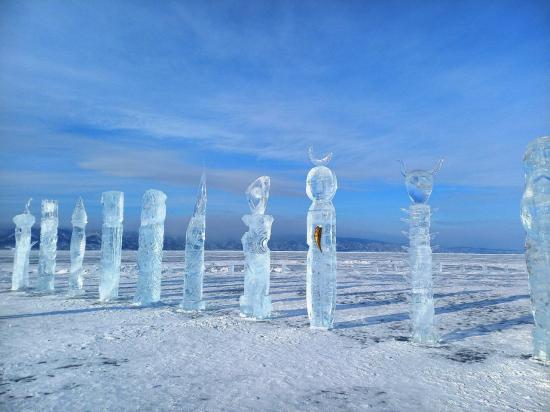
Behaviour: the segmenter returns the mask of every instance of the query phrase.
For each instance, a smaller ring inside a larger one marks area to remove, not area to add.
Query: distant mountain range
[[[337,250],[344,252],[403,252],[403,244],[366,239],[339,237],[337,241]],[[307,245],[304,238],[295,236],[289,237],[275,237],[270,240],[269,246],[272,251],[307,251]],[[506,253],[522,253],[522,251],[484,248],[460,247],[440,247],[436,252],[461,253],[485,253],[489,254]],[[240,239],[221,241],[207,240],[205,246],[206,250],[242,250]],[[0,249],[10,249],[15,246],[14,229],[0,229]],[[185,238],[181,236],[175,237],[166,235],[164,239],[164,250],[183,250],[185,246]],[[122,248],[126,250],[138,250],[138,232],[124,232]],[[58,250],[68,250],[70,246],[71,230],[67,229],[58,229]],[[101,246],[101,234],[97,232],[90,232],[87,236],[86,250],[99,250]],[[39,229],[32,229],[32,240],[39,242]],[[33,247],[38,249],[39,243]]]

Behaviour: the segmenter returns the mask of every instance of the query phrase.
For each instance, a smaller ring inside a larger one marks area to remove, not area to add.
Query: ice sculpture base
[[[198,301],[184,301],[180,304],[180,308],[185,311],[201,311],[205,310],[205,302],[202,300]]]
[[[271,314],[272,307],[271,296],[263,296],[259,298],[254,297],[250,297],[246,295],[242,295],[239,300],[240,308],[241,314],[240,312],[241,317],[244,317],[261,320],[264,320],[269,318]]]

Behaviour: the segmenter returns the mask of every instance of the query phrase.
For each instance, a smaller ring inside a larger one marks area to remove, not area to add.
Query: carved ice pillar
[[[103,216],[101,254],[101,270],[99,288],[99,297],[100,301],[105,302],[118,298],[118,292],[120,276],[123,224],[123,218],[124,196],[123,192],[115,191],[109,191],[102,194]]]
[[[86,240],[85,228],[88,220],[86,212],[82,198],[79,198],[74,209],[71,220],[73,227],[70,246],[70,258],[71,262],[69,282],[69,296],[78,296],[84,294],[83,283],[84,279],[83,260],[85,252]]]
[[[528,146],[524,158],[524,162],[526,185],[521,204],[521,219],[527,234],[525,254],[528,268],[532,310],[535,324],[533,334],[533,357],[550,366],[550,136],[536,138]]]
[[[337,189],[337,178],[333,171],[326,166],[332,157],[332,153],[321,159],[315,159],[311,148],[309,148],[309,159],[316,166],[309,171],[306,184],[306,192],[312,202],[307,215],[307,243],[309,247],[307,258],[306,291],[307,309],[311,328],[331,329],[333,325],[336,303],[336,296],[337,288],[336,284],[337,268],[336,243],[336,214],[332,201]]]
[[[58,220],[58,204],[56,200],[42,200],[42,214],[41,223],[40,246],[38,272],[37,291],[45,293],[49,293],[54,291],[54,283],[56,264],[57,238]]]
[[[147,190],[144,195],[142,202],[141,225],[139,231],[138,268],[139,273],[138,278],[136,294],[134,302],[144,306],[156,303],[160,300],[161,290],[162,259],[164,231],[164,223],[166,215],[166,196],[163,192],[156,190]]]
[[[203,173],[201,180],[199,191],[193,215],[188,225],[186,233],[185,264],[184,291],[184,295],[181,305],[182,309],[191,311],[196,310],[200,311],[205,309],[205,304],[202,298],[203,293],[204,263],[204,255],[205,233],[206,221],[205,217],[207,197],[206,192],[206,179]]]
[[[29,288],[29,256],[32,245],[31,240],[31,229],[35,222],[35,218],[29,211],[30,200],[26,204],[25,213],[14,216],[13,221],[16,226],[15,233],[15,239],[16,243],[15,248],[11,290],[15,291]]]
[[[441,169],[442,159],[433,170],[428,171],[420,170],[406,171],[403,163],[402,173],[405,178],[407,190],[410,198],[413,203],[408,209],[409,233],[409,281],[411,289],[409,302],[412,334],[412,342],[419,344],[435,344],[438,340],[435,324],[435,315],[433,295],[432,264],[432,254],[430,228],[431,213],[430,207],[427,203],[432,192],[434,175]]]
[[[245,271],[244,294],[240,298],[240,304],[241,316],[257,319],[265,319],[270,317],[272,306],[269,293],[270,281],[270,251],[268,247],[273,220],[272,216],[264,214],[269,196],[270,180],[269,176],[262,176],[255,180],[248,188],[246,192],[252,214],[243,216],[243,222],[250,228],[242,237],[243,250],[245,255]]]

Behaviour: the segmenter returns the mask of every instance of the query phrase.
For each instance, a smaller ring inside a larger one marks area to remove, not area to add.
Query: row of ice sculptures
[[[527,233],[526,254],[535,327],[534,334],[534,357],[547,363],[550,359],[550,137],[541,137],[530,143],[524,158],[526,186],[521,205],[521,217]],[[307,257],[306,296],[308,317],[312,328],[330,329],[333,325],[336,302],[336,215],[332,201],[337,189],[337,180],[333,171],[327,167],[332,155],[317,160],[310,147],[309,158],[315,166],[307,174],[306,193],[312,202],[307,215]],[[409,227],[409,250],[410,315],[413,342],[428,345],[437,343],[438,339],[435,327],[432,282],[432,254],[430,228],[431,212],[428,201],[432,191],[434,177],[442,166],[442,159],[433,169],[407,171],[403,162],[401,169],[412,204],[405,210]],[[240,298],[241,316],[257,319],[268,319],[271,313],[270,280],[270,251],[268,246],[274,217],[265,214],[270,188],[270,177],[262,176],[255,180],[246,191],[251,212],[242,218],[249,229],[242,238],[245,261],[244,293]],[[137,291],[134,300],[136,304],[149,305],[159,301],[161,292],[161,274],[166,194],[157,190],[147,190],[143,197],[139,235]],[[99,298],[103,303],[117,298],[120,274],[124,196],[122,192],[110,191],[102,194],[103,217]],[[184,310],[202,310],[206,307],[202,297],[203,292],[206,197],[206,181],[203,173],[195,209],[186,233],[184,293],[181,305]],[[57,201],[43,200],[37,290],[43,292],[53,292],[57,239]],[[73,229],[70,248],[71,266],[68,293],[74,297],[83,293],[83,270],[82,265],[86,242],[85,229],[87,218],[83,202],[79,198],[72,216]],[[28,204],[25,213],[15,216],[16,238],[12,291],[29,287],[28,267],[31,245],[31,228],[36,219],[29,213]]]

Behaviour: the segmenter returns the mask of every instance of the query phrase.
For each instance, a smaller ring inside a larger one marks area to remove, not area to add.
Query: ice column
[[[528,146],[524,158],[526,185],[521,204],[521,219],[527,234],[526,239],[526,256],[531,298],[532,309],[535,325],[533,335],[533,357],[538,360],[550,365],[550,135],[533,140]]]
[[[257,179],[247,188],[246,193],[252,214],[244,215],[242,220],[250,228],[241,239],[245,256],[245,269],[244,294],[240,298],[240,306],[241,316],[257,319],[265,319],[270,317],[272,305],[269,293],[270,281],[270,250],[267,245],[271,235],[271,228],[274,217],[264,214],[269,196],[270,180],[269,176],[262,176]]]
[[[69,290],[68,292],[70,296],[76,296],[84,294],[83,283],[84,279],[83,266],[83,260],[85,251],[86,241],[85,229],[87,222],[87,215],[82,198],[79,198],[73,211],[71,222],[72,222],[73,228],[70,247],[70,256],[71,264],[69,282]]]
[[[15,234],[16,245],[15,248],[14,262],[12,278],[12,290],[21,290],[29,287],[29,256],[32,245],[31,242],[31,229],[35,222],[35,217],[29,213],[29,208],[31,199],[28,200],[24,214],[16,215],[13,219],[14,224],[16,225]]]
[[[58,203],[54,200],[42,200],[41,210],[42,209],[40,240],[40,245],[37,286],[37,291],[42,292],[54,292],[54,280],[56,264],[57,237],[58,219]]]
[[[203,289],[204,265],[204,250],[206,221],[205,217],[207,200],[205,175],[203,173],[201,180],[197,199],[193,215],[188,225],[186,234],[185,263],[184,294],[181,306],[184,310],[203,310],[206,306],[202,299]]]
[[[144,195],[142,201],[141,224],[139,231],[138,270],[139,271],[136,294],[134,302],[141,305],[149,305],[159,301],[161,292],[162,256],[163,248],[164,224],[166,213],[166,195],[162,192],[158,190],[147,190]]]
[[[317,328],[328,329],[332,328],[334,317],[336,298],[336,282],[337,268],[336,245],[336,215],[332,201],[337,189],[337,181],[335,173],[326,166],[332,157],[332,153],[321,159],[314,158],[312,149],[309,148],[309,159],[316,166],[309,171],[306,184],[306,192],[312,202],[307,215],[307,241],[309,248],[307,256],[307,309],[311,328]]]
[[[99,288],[99,299],[103,302],[118,298],[118,291],[120,275],[121,254],[122,244],[123,222],[124,193],[117,191],[103,192],[101,200],[103,207],[103,219],[102,234],[101,257],[101,270]]]
[[[410,312],[412,332],[412,342],[420,344],[435,344],[438,340],[434,320],[435,313],[434,308],[432,278],[432,254],[430,230],[431,210],[427,202],[432,192],[434,177],[441,167],[444,161],[440,160],[434,169],[428,171],[420,170],[406,171],[404,164],[402,162],[402,173],[405,178],[408,195],[413,203],[406,212],[409,218],[409,264],[410,268],[409,281],[411,289],[410,298]]]

